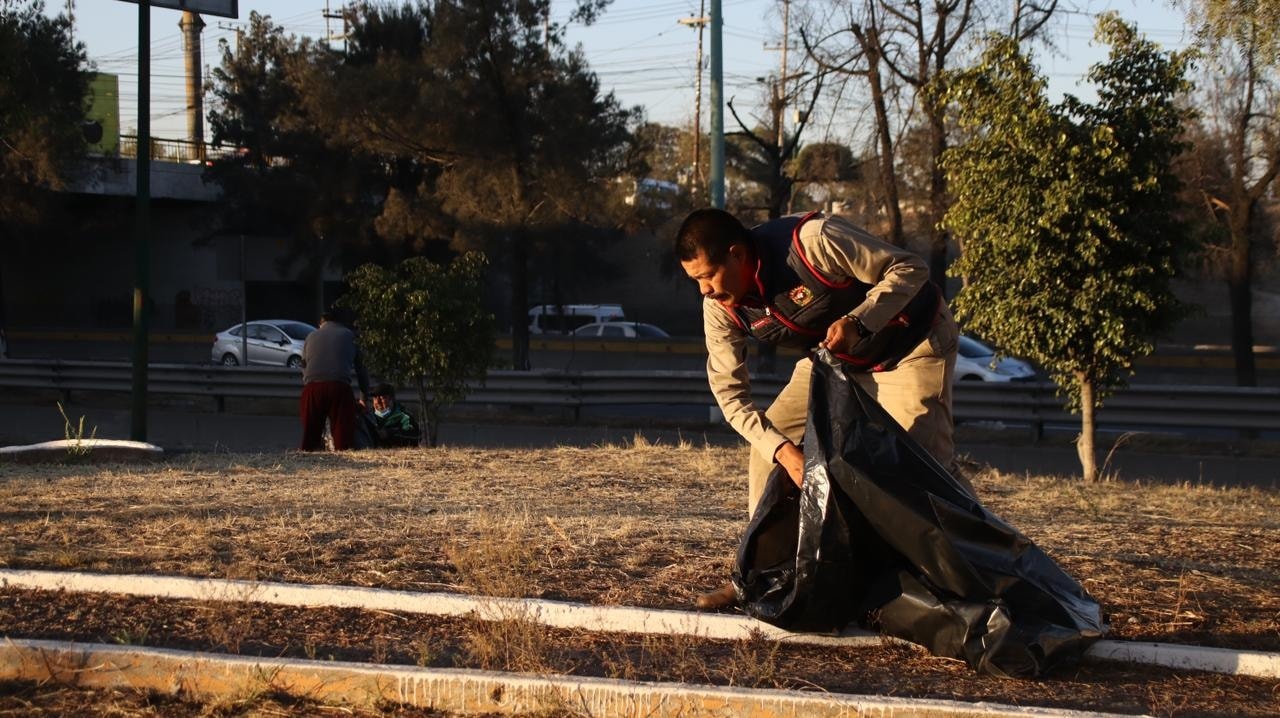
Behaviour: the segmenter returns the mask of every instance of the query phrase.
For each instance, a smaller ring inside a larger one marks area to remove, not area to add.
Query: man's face
[[[376,411],[385,411],[389,409],[392,403],[391,397],[384,395],[376,395],[372,396],[372,405]]]
[[[753,277],[755,268],[751,253],[744,244],[735,244],[730,247],[724,262],[720,264],[711,263],[704,250],[700,250],[695,258],[681,262],[681,266],[689,277],[698,283],[700,293],[727,306],[738,304],[754,287]]]

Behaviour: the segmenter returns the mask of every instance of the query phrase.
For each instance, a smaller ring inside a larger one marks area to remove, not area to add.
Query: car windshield
[[[994,355],[994,350],[980,342],[967,336],[960,336],[958,344],[958,353],[967,358],[976,358],[989,357]]]
[[[283,323],[275,325],[291,338],[297,340],[304,340],[315,329],[311,325],[298,322],[292,322],[288,323]]]
[[[243,325],[237,325],[229,330],[225,333],[238,337],[242,335],[242,329]]]

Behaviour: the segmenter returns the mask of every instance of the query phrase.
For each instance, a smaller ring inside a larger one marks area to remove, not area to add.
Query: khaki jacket
[[[839,216],[810,220],[801,226],[800,242],[813,267],[835,282],[850,278],[873,286],[862,305],[850,312],[871,332],[878,331],[900,312],[929,278],[929,269],[923,259],[910,251],[890,245]],[[708,353],[707,371],[710,387],[727,422],[763,456],[771,459],[787,438],[770,424],[763,411],[751,399],[749,374],[747,367],[747,333],[737,325],[727,309],[714,300],[707,298],[703,301],[704,331]]]

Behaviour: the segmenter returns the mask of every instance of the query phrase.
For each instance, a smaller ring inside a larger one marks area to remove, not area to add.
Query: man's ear
[[[746,262],[750,257],[750,251],[746,244],[740,243],[731,244],[728,250],[728,255],[741,262]]]

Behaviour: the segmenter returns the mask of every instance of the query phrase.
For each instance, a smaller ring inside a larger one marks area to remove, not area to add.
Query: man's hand
[[[804,456],[802,451],[794,444],[789,441],[779,446],[775,453],[774,459],[776,463],[784,467],[792,481],[797,487],[801,487],[803,483],[804,463]]]
[[[828,350],[847,353],[861,338],[857,325],[852,318],[846,316],[838,319],[829,326],[826,336],[819,346]]]

